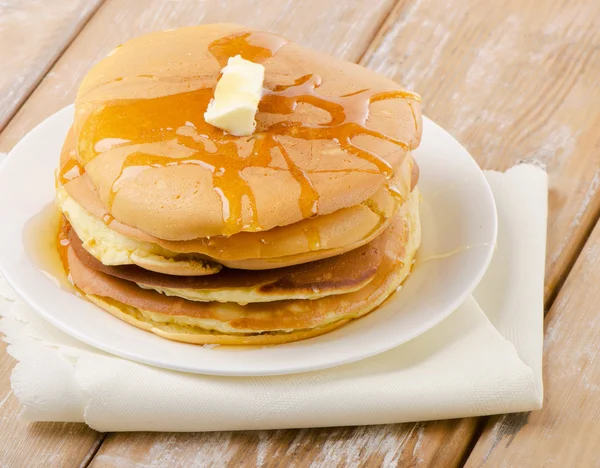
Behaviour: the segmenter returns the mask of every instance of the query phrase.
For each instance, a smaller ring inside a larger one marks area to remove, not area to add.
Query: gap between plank
[[[563,272],[558,277],[555,288],[550,292],[547,301],[545,301],[546,306],[545,309],[545,315],[549,311],[576,262],[584,248],[595,227],[600,221],[600,203],[589,224],[584,230],[583,234],[579,242],[576,243],[576,247]]]
[[[32,85],[30,91],[22,97],[22,101],[8,116],[5,125],[0,129],[0,133],[7,127],[18,112],[39,86],[43,80],[69,47],[79,35],[104,4],[106,0],[100,0],[95,8],[91,10],[87,17],[80,22],[69,41],[65,43],[63,48],[57,53],[53,60],[49,62],[41,74],[39,80]],[[100,448],[107,435],[106,433],[99,433],[100,437],[96,440],[80,464],[80,468],[87,468]],[[14,367],[14,364],[6,371],[11,372]]]
[[[387,24],[390,18],[395,16],[394,14],[396,10],[403,9],[407,0],[396,0],[389,8],[379,23],[376,30],[372,35],[367,45],[356,62],[358,64],[363,64],[364,60],[370,56],[383,35],[384,35]]]
[[[476,421],[474,432],[468,444],[465,449],[457,466],[464,467],[471,454],[475,447],[478,441],[482,435],[484,430],[487,425],[490,416],[479,416]]]
[[[576,248],[568,262],[563,272],[560,276],[554,288],[550,293],[548,298],[545,302],[544,321],[548,312],[552,307],[565,282],[572,270],[577,260],[580,256],[585,246],[595,227],[600,221],[600,205],[591,219],[592,220],[582,236],[580,242],[577,243]],[[488,416],[479,417],[476,425],[476,429],[462,458],[459,466],[464,467],[482,434],[490,419],[493,415]]]
[[[105,0],[99,0],[98,5],[90,11],[89,15],[80,22],[78,27],[74,31],[72,37],[64,44],[63,48],[59,50],[53,60],[49,61],[40,74],[38,81],[32,84],[28,93],[23,95],[20,104],[16,106],[10,114],[8,114],[4,125],[0,127],[0,133],[7,127],[18,112],[39,86],[48,73],[62,56],[71,44],[96,13],[100,7],[104,4]]]
[[[108,433],[100,433],[99,432],[100,436],[94,443],[79,465],[79,468],[87,468],[95,457],[101,446],[107,437]]]

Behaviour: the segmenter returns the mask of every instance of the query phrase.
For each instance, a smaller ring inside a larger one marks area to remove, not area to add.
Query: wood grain
[[[0,3],[0,131],[46,73],[51,66],[103,0],[8,0]]]
[[[4,356],[0,361],[0,435],[0,467],[58,467],[77,466],[86,456],[92,447],[102,439],[103,435],[96,432],[82,424],[52,423],[45,423],[25,424],[18,419],[19,404],[10,387],[9,377],[14,364],[11,359],[5,359],[5,343],[0,342],[0,352]]]
[[[90,465],[91,468],[106,468],[118,466],[142,466],[146,468],[173,467],[206,467],[210,466],[265,467],[369,467],[392,466],[410,467],[425,463],[441,466],[452,466],[458,464],[463,454],[460,449],[464,446],[463,441],[469,434],[464,431],[465,425],[459,420],[424,424],[372,426],[366,427],[240,432],[223,432],[199,434],[116,433],[109,435]],[[426,459],[431,452],[437,455],[435,459]]]
[[[10,0],[0,3],[0,131],[3,128],[98,7],[103,0]],[[71,466],[74,459],[83,461],[90,448],[103,436],[85,426],[61,423],[27,425],[18,420],[19,407],[10,387],[9,377],[15,362],[5,354],[5,343],[0,343],[0,435],[0,467],[50,466]]]
[[[600,222],[594,230],[547,316],[544,353],[545,398],[543,411],[524,414],[498,416],[492,419],[478,442],[467,463],[468,467],[486,466],[529,467],[553,466],[560,467],[600,467],[600,333],[600,256]]]
[[[534,5],[514,0],[494,4],[469,0],[401,0],[366,53],[362,54],[390,8],[391,1],[243,2],[239,1],[189,2],[146,1],[142,3],[115,0],[105,3],[0,136],[0,151],[9,149],[36,123],[73,99],[78,82],[90,65],[119,43],[142,32],[200,22],[236,21],[271,29],[314,48],[363,63],[419,91],[424,96],[425,112],[456,135],[486,168],[504,169],[520,159],[532,156],[547,163],[551,176],[547,296],[550,301],[569,269],[599,211],[600,165],[598,128],[600,116],[593,104],[600,97],[598,48],[597,5],[579,0],[580,9],[565,0],[545,0]],[[478,427],[475,418],[453,421],[354,428],[199,434],[110,434],[92,462],[92,466],[191,466],[216,466],[234,462],[240,466],[270,465],[272,455],[292,466],[382,466],[459,466]]]
[[[534,158],[547,165],[550,181],[546,298],[550,300],[568,272],[600,212],[600,115],[597,104],[600,100],[600,32],[597,21],[600,14],[600,2],[559,0],[484,2],[476,0],[413,0],[407,5],[399,4],[365,55],[364,65],[397,80],[423,95],[424,113],[444,127],[465,145],[483,168],[503,170],[523,159]]]
[[[291,39],[350,60],[358,60],[365,50],[393,5],[393,0],[365,0],[344,4],[334,0],[287,1],[273,2],[269,0],[185,1],[148,0],[143,2],[123,0],[107,0],[52,68],[0,136],[0,151],[9,151],[22,136],[40,121],[72,101],[80,81],[90,67],[119,44],[135,36],[152,31],[202,23],[221,22],[239,22],[282,33]],[[0,420],[14,426],[12,438],[0,438],[0,466],[77,466],[103,437],[82,425],[68,424],[37,424],[30,426],[16,420],[16,400],[10,393],[8,378],[13,360],[3,352],[0,356],[0,369],[5,369],[0,382],[0,395],[7,398],[4,406],[0,406]],[[152,454],[172,436],[155,434],[156,445],[143,445]],[[225,435],[239,444],[240,454],[253,449],[255,443],[252,437],[246,443],[230,435]],[[143,458],[145,452],[141,450],[137,454],[134,443],[126,466],[137,466],[137,458]],[[171,448],[181,454],[187,450],[186,446],[172,443]],[[110,452],[103,451],[104,457],[111,457]],[[35,446],[32,450],[23,450],[29,445]],[[137,436],[131,436],[132,443]],[[0,429],[7,427],[0,424]]]
[[[600,82],[595,78],[600,72],[600,31],[595,20],[600,13],[600,3],[578,2],[576,7],[567,0],[484,2],[473,0],[411,0],[398,4],[363,57],[362,64],[394,79],[422,95],[424,113],[444,127],[465,145],[483,168],[503,170],[523,159],[537,159],[547,166],[550,182],[545,298],[549,306],[568,273],[600,212],[600,132],[600,114],[593,102],[600,102]],[[462,421],[465,437],[455,449],[464,452],[478,432],[476,418]],[[415,466],[453,466],[438,461],[438,453],[434,451],[422,453],[423,461]]]
[[[299,2],[292,0],[274,2],[267,0],[218,0],[202,1],[190,0],[178,1],[156,0],[133,1],[123,0],[108,0],[102,6],[52,69],[0,136],[0,152],[7,152],[32,128],[42,120],[73,101],[79,83],[89,68],[118,45],[133,37],[152,31],[204,23],[227,22],[237,22],[281,33],[290,39],[310,47],[353,61],[358,60],[365,50],[393,5],[393,0],[362,0],[351,2],[340,2],[336,0],[306,0]]]

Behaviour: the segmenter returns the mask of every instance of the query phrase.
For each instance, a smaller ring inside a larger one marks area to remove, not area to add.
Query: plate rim
[[[438,130],[448,135],[453,141],[470,159],[469,163],[476,167],[485,191],[490,200],[493,211],[490,221],[493,237],[490,248],[486,250],[486,255],[476,275],[473,275],[469,284],[461,293],[456,295],[449,306],[445,307],[445,312],[437,315],[435,320],[430,320],[427,325],[411,334],[400,343],[387,344],[380,346],[375,346],[357,357],[353,354],[333,360],[325,360],[316,364],[309,363],[286,369],[261,369],[260,366],[254,369],[220,371],[214,368],[204,368],[176,365],[164,361],[160,362],[155,359],[147,358],[140,354],[134,354],[126,350],[118,349],[97,340],[92,336],[86,335],[74,328],[70,328],[48,311],[35,300],[31,300],[31,294],[23,290],[18,280],[12,277],[8,267],[4,265],[3,257],[0,255],[0,273],[9,286],[16,292],[20,299],[51,324],[66,334],[88,345],[114,356],[159,368],[200,375],[249,377],[287,375],[332,368],[360,361],[385,352],[402,345],[431,329],[451,315],[469,296],[482,279],[492,260],[498,235],[498,221],[497,208],[492,190],[483,172],[469,152],[446,130],[432,120],[423,115],[424,125],[433,125]],[[63,113],[73,112],[74,105],[70,104],[45,118],[23,136],[0,162],[0,171],[3,171],[8,162],[14,157],[20,148],[28,143],[27,138],[50,120]],[[177,342],[169,342],[177,344],[185,344]],[[138,330],[147,333],[151,333],[142,330]],[[191,346],[203,346],[199,345],[187,345]]]

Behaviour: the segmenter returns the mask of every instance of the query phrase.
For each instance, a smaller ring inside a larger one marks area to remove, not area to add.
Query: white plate
[[[0,270],[8,282],[27,303],[58,328],[84,342],[110,353],[148,364],[175,370],[218,375],[247,376],[286,374],[326,368],[356,361],[382,352],[406,342],[431,328],[451,313],[472,291],[483,275],[491,259],[495,245],[497,225],[495,205],[491,191],[481,171],[466,150],[447,133],[430,120],[424,119],[423,140],[415,155],[421,170],[419,185],[423,199],[421,211],[423,238],[415,270],[401,290],[376,311],[331,333],[304,341],[275,346],[244,349],[221,347],[211,349],[167,340],[129,325],[88,302],[58,287],[35,266],[28,256],[23,240],[23,230],[26,223],[54,199],[54,174],[64,137],[72,121],[73,107],[69,106],[42,122],[15,146],[0,169]],[[438,254],[445,258],[429,259]]]

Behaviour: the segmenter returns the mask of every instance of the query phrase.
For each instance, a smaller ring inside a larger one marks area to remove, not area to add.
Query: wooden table
[[[425,466],[600,467],[600,163],[600,3],[596,0],[344,0],[9,0],[0,3],[0,151],[7,152],[33,126],[73,100],[79,82],[91,65],[125,40],[151,31],[210,22],[239,22],[280,33],[297,42],[361,64],[389,76],[423,95],[424,112],[456,136],[471,152],[483,168],[503,170],[528,157],[546,162],[550,178],[547,266],[545,295],[547,307],[544,356],[545,402],[540,412],[445,421],[365,427],[193,434],[131,433],[100,434],[81,424],[51,423],[24,424],[17,419],[18,404],[10,389],[9,377],[14,361],[0,348],[0,467],[90,466],[94,467],[241,466]]]

